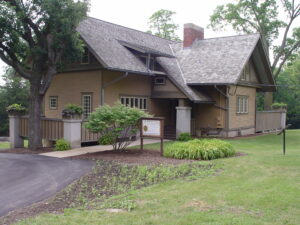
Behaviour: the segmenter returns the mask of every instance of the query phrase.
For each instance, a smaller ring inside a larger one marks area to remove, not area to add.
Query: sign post
[[[164,118],[156,117],[150,118],[152,117],[148,118],[141,118],[140,130],[141,144],[141,150],[143,150],[143,139],[146,138],[156,138],[160,139],[160,144],[161,144],[160,148],[160,152],[162,156],[163,154],[163,145],[164,127]]]
[[[286,151],[286,129],[287,129],[292,125],[290,124],[289,124],[279,132],[278,135],[283,134],[283,155],[285,155]]]

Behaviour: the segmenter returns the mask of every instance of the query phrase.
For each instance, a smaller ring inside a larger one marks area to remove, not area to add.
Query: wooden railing
[[[84,123],[85,125],[85,121],[83,121],[81,125],[81,141],[82,143],[89,142],[94,142],[98,141],[101,135],[98,133],[94,133],[85,128]]]
[[[29,132],[28,117],[21,117],[20,120],[19,128],[20,130],[20,136],[23,137],[27,137],[29,136]]]
[[[42,118],[41,121],[42,137],[43,139],[52,140],[57,140],[63,138],[64,133],[63,126],[63,121],[60,119],[54,119],[46,118]],[[23,137],[28,137],[29,133],[29,128],[28,117],[21,117],[20,120],[20,136]]]
[[[267,132],[279,130],[283,129],[285,126],[286,112],[284,111],[257,111],[256,116],[256,132]]]

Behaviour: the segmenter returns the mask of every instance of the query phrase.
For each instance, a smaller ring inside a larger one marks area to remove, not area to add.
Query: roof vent
[[[188,24],[184,24],[184,34],[183,47],[190,47],[196,39],[197,40],[203,40],[204,38],[204,30],[203,28],[192,23],[186,23]]]

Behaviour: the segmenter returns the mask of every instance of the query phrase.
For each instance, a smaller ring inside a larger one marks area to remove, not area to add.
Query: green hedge
[[[167,157],[181,159],[206,160],[210,160],[220,158],[229,157],[235,155],[235,151],[232,145],[228,142],[217,139],[195,139],[185,142],[175,142],[171,144],[166,146],[164,150],[164,156]]]

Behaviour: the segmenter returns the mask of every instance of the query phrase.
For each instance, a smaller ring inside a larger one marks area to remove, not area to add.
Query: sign
[[[153,120],[143,119],[142,122],[142,128],[143,136],[154,137],[160,137],[162,136],[161,131],[161,121],[159,120]]]
[[[163,155],[163,146],[164,128],[164,119],[162,118],[156,118],[158,117],[154,118],[141,118],[140,130],[141,142],[141,150],[143,150],[143,139],[146,138],[159,138],[161,141],[161,155]]]

